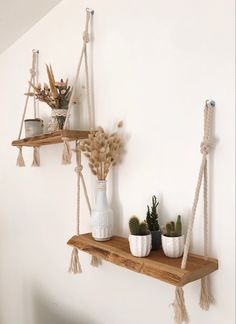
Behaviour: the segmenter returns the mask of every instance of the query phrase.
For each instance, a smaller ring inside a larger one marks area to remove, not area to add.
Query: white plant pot
[[[129,242],[130,250],[132,255],[138,257],[145,257],[149,255],[152,247],[152,238],[151,234],[142,236],[138,235],[129,235]]]
[[[182,256],[183,255],[184,247],[184,235],[183,235],[179,237],[168,237],[164,235],[162,235],[162,248],[166,256],[170,257],[171,258],[178,258]]]
[[[113,233],[113,213],[112,209],[108,206],[106,191],[106,181],[97,181],[97,186],[96,201],[95,206],[92,210],[91,214],[92,236],[95,240],[100,241],[106,241],[110,239],[112,237]]]

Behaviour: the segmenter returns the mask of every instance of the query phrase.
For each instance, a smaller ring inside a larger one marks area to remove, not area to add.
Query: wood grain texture
[[[181,287],[188,283],[199,279],[218,269],[218,260],[210,258],[207,262],[202,256],[190,254],[188,258],[187,267],[184,271],[180,269],[181,263],[181,258],[175,259],[166,257],[162,250],[152,251],[148,257],[142,258],[135,257],[131,255],[127,238],[115,236],[109,241],[101,242],[97,242],[92,237],[90,232],[79,236],[74,236],[68,241],[68,245],[76,247],[81,250],[90,254],[100,257],[105,260],[133,271],[144,274],[176,286]]]
[[[57,131],[36,136],[13,141],[12,144],[14,146],[23,146],[34,147],[38,146],[54,144],[61,143],[63,142],[63,138],[66,138],[70,141],[82,139],[84,139],[88,137],[89,131],[71,130],[59,130],[61,131]]]

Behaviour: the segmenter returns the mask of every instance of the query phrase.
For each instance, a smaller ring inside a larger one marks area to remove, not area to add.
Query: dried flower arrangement
[[[68,109],[70,99],[72,92],[71,86],[68,86],[68,78],[65,83],[62,78],[59,83],[55,81],[54,74],[51,66],[46,65],[47,72],[50,88],[46,82],[42,88],[40,82],[37,86],[30,82],[30,84],[35,91],[27,94],[27,95],[31,96],[35,96],[39,101],[44,102],[53,109]],[[56,118],[60,129],[62,129],[65,121],[65,115],[61,115],[60,112]]]
[[[98,127],[96,130],[92,130],[88,136],[88,139],[81,141],[79,145],[80,149],[89,160],[89,166],[92,172],[97,178],[99,180],[105,180],[108,174],[110,167],[117,164],[123,146],[122,141],[117,131],[111,134],[106,133],[102,127]],[[124,123],[119,122],[117,126],[118,129],[122,127]]]

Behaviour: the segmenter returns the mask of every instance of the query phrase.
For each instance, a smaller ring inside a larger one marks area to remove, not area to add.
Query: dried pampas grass
[[[98,127],[97,129],[90,132],[87,139],[80,142],[79,147],[80,149],[89,160],[89,166],[93,174],[100,180],[105,180],[108,174],[110,167],[115,165],[118,161],[123,145],[121,138],[117,132],[110,134],[106,133],[102,127]],[[122,122],[118,122],[117,128],[121,128],[124,124]]]

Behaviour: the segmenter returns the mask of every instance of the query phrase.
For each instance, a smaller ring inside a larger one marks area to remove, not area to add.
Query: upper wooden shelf
[[[175,259],[166,257],[162,250],[152,251],[148,257],[142,258],[135,257],[131,255],[128,241],[126,238],[115,236],[110,241],[101,242],[95,241],[92,237],[90,233],[77,236],[73,236],[68,242],[68,244],[90,254],[101,258],[105,260],[133,271],[150,276],[176,286],[181,287],[188,283],[199,279],[218,269],[218,260],[210,258],[206,262],[202,256],[191,254],[189,255],[187,263],[187,268],[182,271],[180,267],[182,258]]]
[[[13,141],[12,144],[14,146],[22,146],[35,147],[39,146],[46,145],[61,143],[63,142],[63,138],[67,138],[70,141],[82,139],[84,139],[88,137],[89,131],[73,130],[60,130],[51,133],[47,133],[40,135],[36,136]]]

